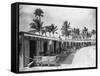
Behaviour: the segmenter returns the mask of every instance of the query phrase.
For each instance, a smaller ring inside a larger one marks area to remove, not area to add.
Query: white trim
[[[46,39],[54,40],[58,41],[69,42],[94,42],[95,44],[96,40],[94,39],[90,39],[78,40],[66,39],[68,40],[62,40],[58,38],[49,37],[43,36],[33,35],[24,33],[24,36],[35,37]]]

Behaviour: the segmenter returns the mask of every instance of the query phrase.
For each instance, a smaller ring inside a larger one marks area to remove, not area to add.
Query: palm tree
[[[54,24],[51,24],[51,31],[54,37],[54,35],[55,31],[57,33],[56,31],[58,30],[56,25],[55,27]]]
[[[35,32],[39,32],[39,35],[42,29],[43,23],[44,22],[41,22],[37,19],[33,19],[34,22],[30,24],[32,29],[34,29],[29,32],[33,32],[31,31]]]
[[[84,27],[83,32],[83,33],[87,33],[88,29],[89,28]]]
[[[78,39],[80,34],[80,29],[79,28],[75,28],[73,29],[72,30],[72,34],[73,38],[77,39],[76,38]]]
[[[91,33],[94,35],[95,33],[96,35],[96,30],[93,29]]]
[[[87,34],[87,38],[91,38],[92,34],[88,32]]]
[[[94,28],[91,32],[91,36],[93,40],[95,38],[96,40],[96,30]]]
[[[62,35],[67,37],[68,36],[70,35],[71,31],[69,30],[70,28],[70,22],[66,21],[65,20],[61,29],[62,31]]]
[[[41,29],[42,35],[45,34],[46,37],[46,31],[47,33],[46,27],[42,27],[42,31]]]
[[[80,35],[80,29],[78,27],[76,30],[76,34],[79,35]]]
[[[76,30],[77,39],[79,39],[80,35],[80,29],[78,27]]]
[[[83,28],[82,33],[83,39],[86,38],[87,38],[88,28],[84,27],[84,30]]]
[[[49,32],[50,37],[51,35],[51,26],[45,26],[46,30],[46,32]]]
[[[33,32],[31,31],[35,32],[39,32],[39,35],[42,29],[43,23],[41,20],[41,16],[42,18],[44,13],[42,10],[43,9],[37,8],[34,13],[36,18],[32,20],[34,21],[30,24],[32,29],[35,29],[30,31]]]
[[[36,17],[40,19],[41,19],[42,16],[43,18],[44,11],[43,13],[42,9],[39,8],[35,9],[35,13],[34,11],[35,17]]]

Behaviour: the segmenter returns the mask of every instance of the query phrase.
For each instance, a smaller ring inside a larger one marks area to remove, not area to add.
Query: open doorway
[[[32,62],[32,60],[35,55],[36,57],[36,41],[34,40],[30,40],[30,57],[31,59],[32,58],[31,60],[30,58],[30,62]]]
[[[47,51],[48,47],[47,49],[47,41],[45,41],[44,44],[44,57],[46,55]]]

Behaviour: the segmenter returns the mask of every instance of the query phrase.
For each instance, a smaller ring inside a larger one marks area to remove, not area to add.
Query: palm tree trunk
[[[53,38],[54,36],[54,31],[53,33]]]

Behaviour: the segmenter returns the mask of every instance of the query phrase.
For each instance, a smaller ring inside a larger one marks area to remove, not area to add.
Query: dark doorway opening
[[[47,49],[47,41],[45,41],[43,46],[44,48],[44,57],[46,55],[48,47]]]
[[[54,41],[54,53],[55,55],[57,50],[56,49],[56,41]]]
[[[36,57],[36,41],[34,40],[30,40],[30,57],[31,59],[32,58],[31,60],[30,58],[30,62],[32,62],[32,60],[35,55]]]

